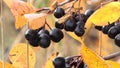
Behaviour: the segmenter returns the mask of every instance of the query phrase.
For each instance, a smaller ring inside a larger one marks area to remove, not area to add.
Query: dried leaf
[[[27,17],[29,24],[30,28],[35,29],[37,29],[41,27],[45,24],[45,21],[47,14],[43,13],[39,13],[41,14],[26,14],[24,15],[26,19]]]
[[[35,53],[31,47],[30,46],[31,45],[28,45],[29,47],[29,54],[27,58],[27,45],[28,44],[20,43],[18,44],[17,44],[11,49],[9,54],[9,58],[13,65],[17,68],[27,68],[28,67],[27,63],[27,59],[29,56],[29,68],[34,68],[34,67],[36,60]]]
[[[120,66],[120,64],[116,62],[109,60],[105,61],[112,67],[110,68],[119,68]]]
[[[4,62],[5,67],[6,68],[15,68],[13,65],[6,62]],[[3,62],[1,60],[0,63],[0,68],[3,68]]]
[[[112,68],[109,66],[110,65],[106,63],[104,59],[103,59],[99,56],[96,54],[94,53],[96,52],[94,52],[84,45],[84,43],[81,44],[83,44],[81,49],[81,53],[84,61],[88,66],[88,68]],[[90,61],[90,59],[91,59],[91,60]]]
[[[111,23],[112,23],[116,21],[116,20],[120,18],[120,2],[113,2],[109,3],[97,10],[92,14],[88,20],[90,20],[87,22],[91,22],[95,24],[95,25],[104,26],[102,25],[107,25],[109,21]]]
[[[54,68],[52,60],[53,62],[54,58],[58,56],[58,51],[57,53],[53,53],[47,61],[44,67],[42,68]]]

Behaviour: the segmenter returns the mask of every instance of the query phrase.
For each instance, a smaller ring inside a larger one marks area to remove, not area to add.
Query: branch
[[[61,6],[70,2],[71,2],[75,0],[66,0],[63,2],[58,4],[58,6]]]
[[[104,60],[108,60],[114,58],[118,56],[120,56],[120,52],[116,52],[116,53],[111,54],[102,58],[106,59]]]

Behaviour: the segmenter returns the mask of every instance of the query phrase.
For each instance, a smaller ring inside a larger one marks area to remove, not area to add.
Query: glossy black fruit
[[[63,29],[64,28],[64,24],[63,23],[59,23],[57,20],[55,23],[55,27],[59,29]]]
[[[76,23],[73,19],[72,20],[71,18],[67,20],[64,24],[64,29],[67,31],[71,31],[71,32],[75,30],[73,29],[75,29],[77,24]]]
[[[39,37],[40,39],[38,43],[40,47],[45,48],[49,47],[51,42],[49,35],[43,33],[42,35],[41,33]]]
[[[74,32],[77,36],[81,36],[80,37],[84,35],[85,31],[84,24],[84,22],[80,22],[80,20],[77,24],[76,28],[75,28]]]
[[[75,20],[76,22],[81,21],[86,22],[87,20],[87,16],[84,14],[79,14],[81,15],[78,14],[75,18]]]
[[[102,30],[102,26],[95,26],[95,30],[96,29],[100,31]]]
[[[38,37],[37,33],[38,31],[37,30],[27,29],[26,33],[25,34],[26,41],[27,39],[30,45],[35,47],[38,46],[39,37]]]
[[[115,37],[115,44],[120,47],[120,34],[117,34]]]
[[[44,33],[45,34],[49,35],[49,31],[43,28],[44,29],[41,29],[38,33],[38,35],[40,35]]]
[[[109,37],[113,39],[114,39],[117,34],[120,33],[120,26],[118,25],[114,25],[116,26],[113,26],[109,29],[108,34]]]
[[[35,39],[37,35],[37,31],[36,30],[28,29],[27,29],[25,33],[25,37],[28,41],[33,40],[34,40],[34,37]]]
[[[55,42],[59,42],[64,36],[62,31],[61,30],[57,28],[53,28],[50,32],[50,36],[51,40]]]
[[[95,11],[93,9],[89,9],[87,10],[86,10],[84,14],[88,17]]]
[[[103,26],[102,31],[104,34],[108,34],[108,30],[113,26],[115,25],[113,24],[108,24],[110,25]]]
[[[60,7],[56,8],[54,12],[54,16],[57,18],[60,18],[65,15],[65,12],[63,8],[58,8]]]
[[[65,68],[65,59],[62,57],[56,57],[53,61],[54,68]]]

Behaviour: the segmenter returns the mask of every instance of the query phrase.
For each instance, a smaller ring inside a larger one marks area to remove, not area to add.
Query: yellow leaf
[[[120,66],[120,64],[116,62],[108,60],[106,62],[113,68],[119,68]]]
[[[107,25],[109,21],[111,23],[112,23],[116,21],[120,16],[120,2],[112,2],[110,3],[109,3],[97,10],[92,14],[88,20],[96,25],[103,26],[103,25]]]
[[[17,44],[11,49],[9,54],[9,58],[13,65],[17,68],[27,68],[28,67],[27,63],[27,59],[29,56],[29,68],[34,68],[34,67],[36,60],[35,53],[31,47],[30,46],[31,45],[28,45],[29,47],[29,54],[27,58],[27,45],[28,44],[20,43],[18,44]]]
[[[6,62],[4,62],[5,67],[6,68],[15,68],[13,65]],[[3,62],[1,60],[0,63],[0,68],[3,68]]]
[[[103,59],[99,56],[96,54],[82,43],[83,44],[81,49],[81,53],[84,61],[88,66],[88,68],[110,68],[110,66],[106,63],[104,59]]]
[[[23,16],[15,16],[16,21],[15,24],[16,29],[18,29],[22,27],[27,23],[27,19]]]
[[[54,58],[58,56],[58,51],[57,53],[53,53],[47,61],[44,67],[42,68],[54,68],[52,60],[53,62]]]
[[[37,29],[41,27],[45,24],[45,20],[47,15],[46,13],[42,13],[38,14],[26,14],[24,15],[26,19],[27,17],[29,24],[30,28],[35,29]]]

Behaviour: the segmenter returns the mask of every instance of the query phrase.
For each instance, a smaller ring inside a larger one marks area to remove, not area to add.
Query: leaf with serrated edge
[[[9,58],[13,65],[17,68],[27,68],[28,67],[27,58],[28,58],[27,55],[27,45],[30,47],[28,48],[29,50],[29,56],[28,54],[29,58],[29,68],[34,68],[34,67],[36,60],[35,53],[31,47],[30,46],[30,45],[23,43],[18,43],[20,44],[16,44],[10,51],[9,54]]]
[[[116,21],[116,20],[120,18],[120,2],[111,2],[103,6],[99,9],[94,12],[89,18],[88,21],[89,19],[88,23],[89,21],[95,24],[96,25],[100,26],[107,25],[109,21],[111,23],[112,23]]]

